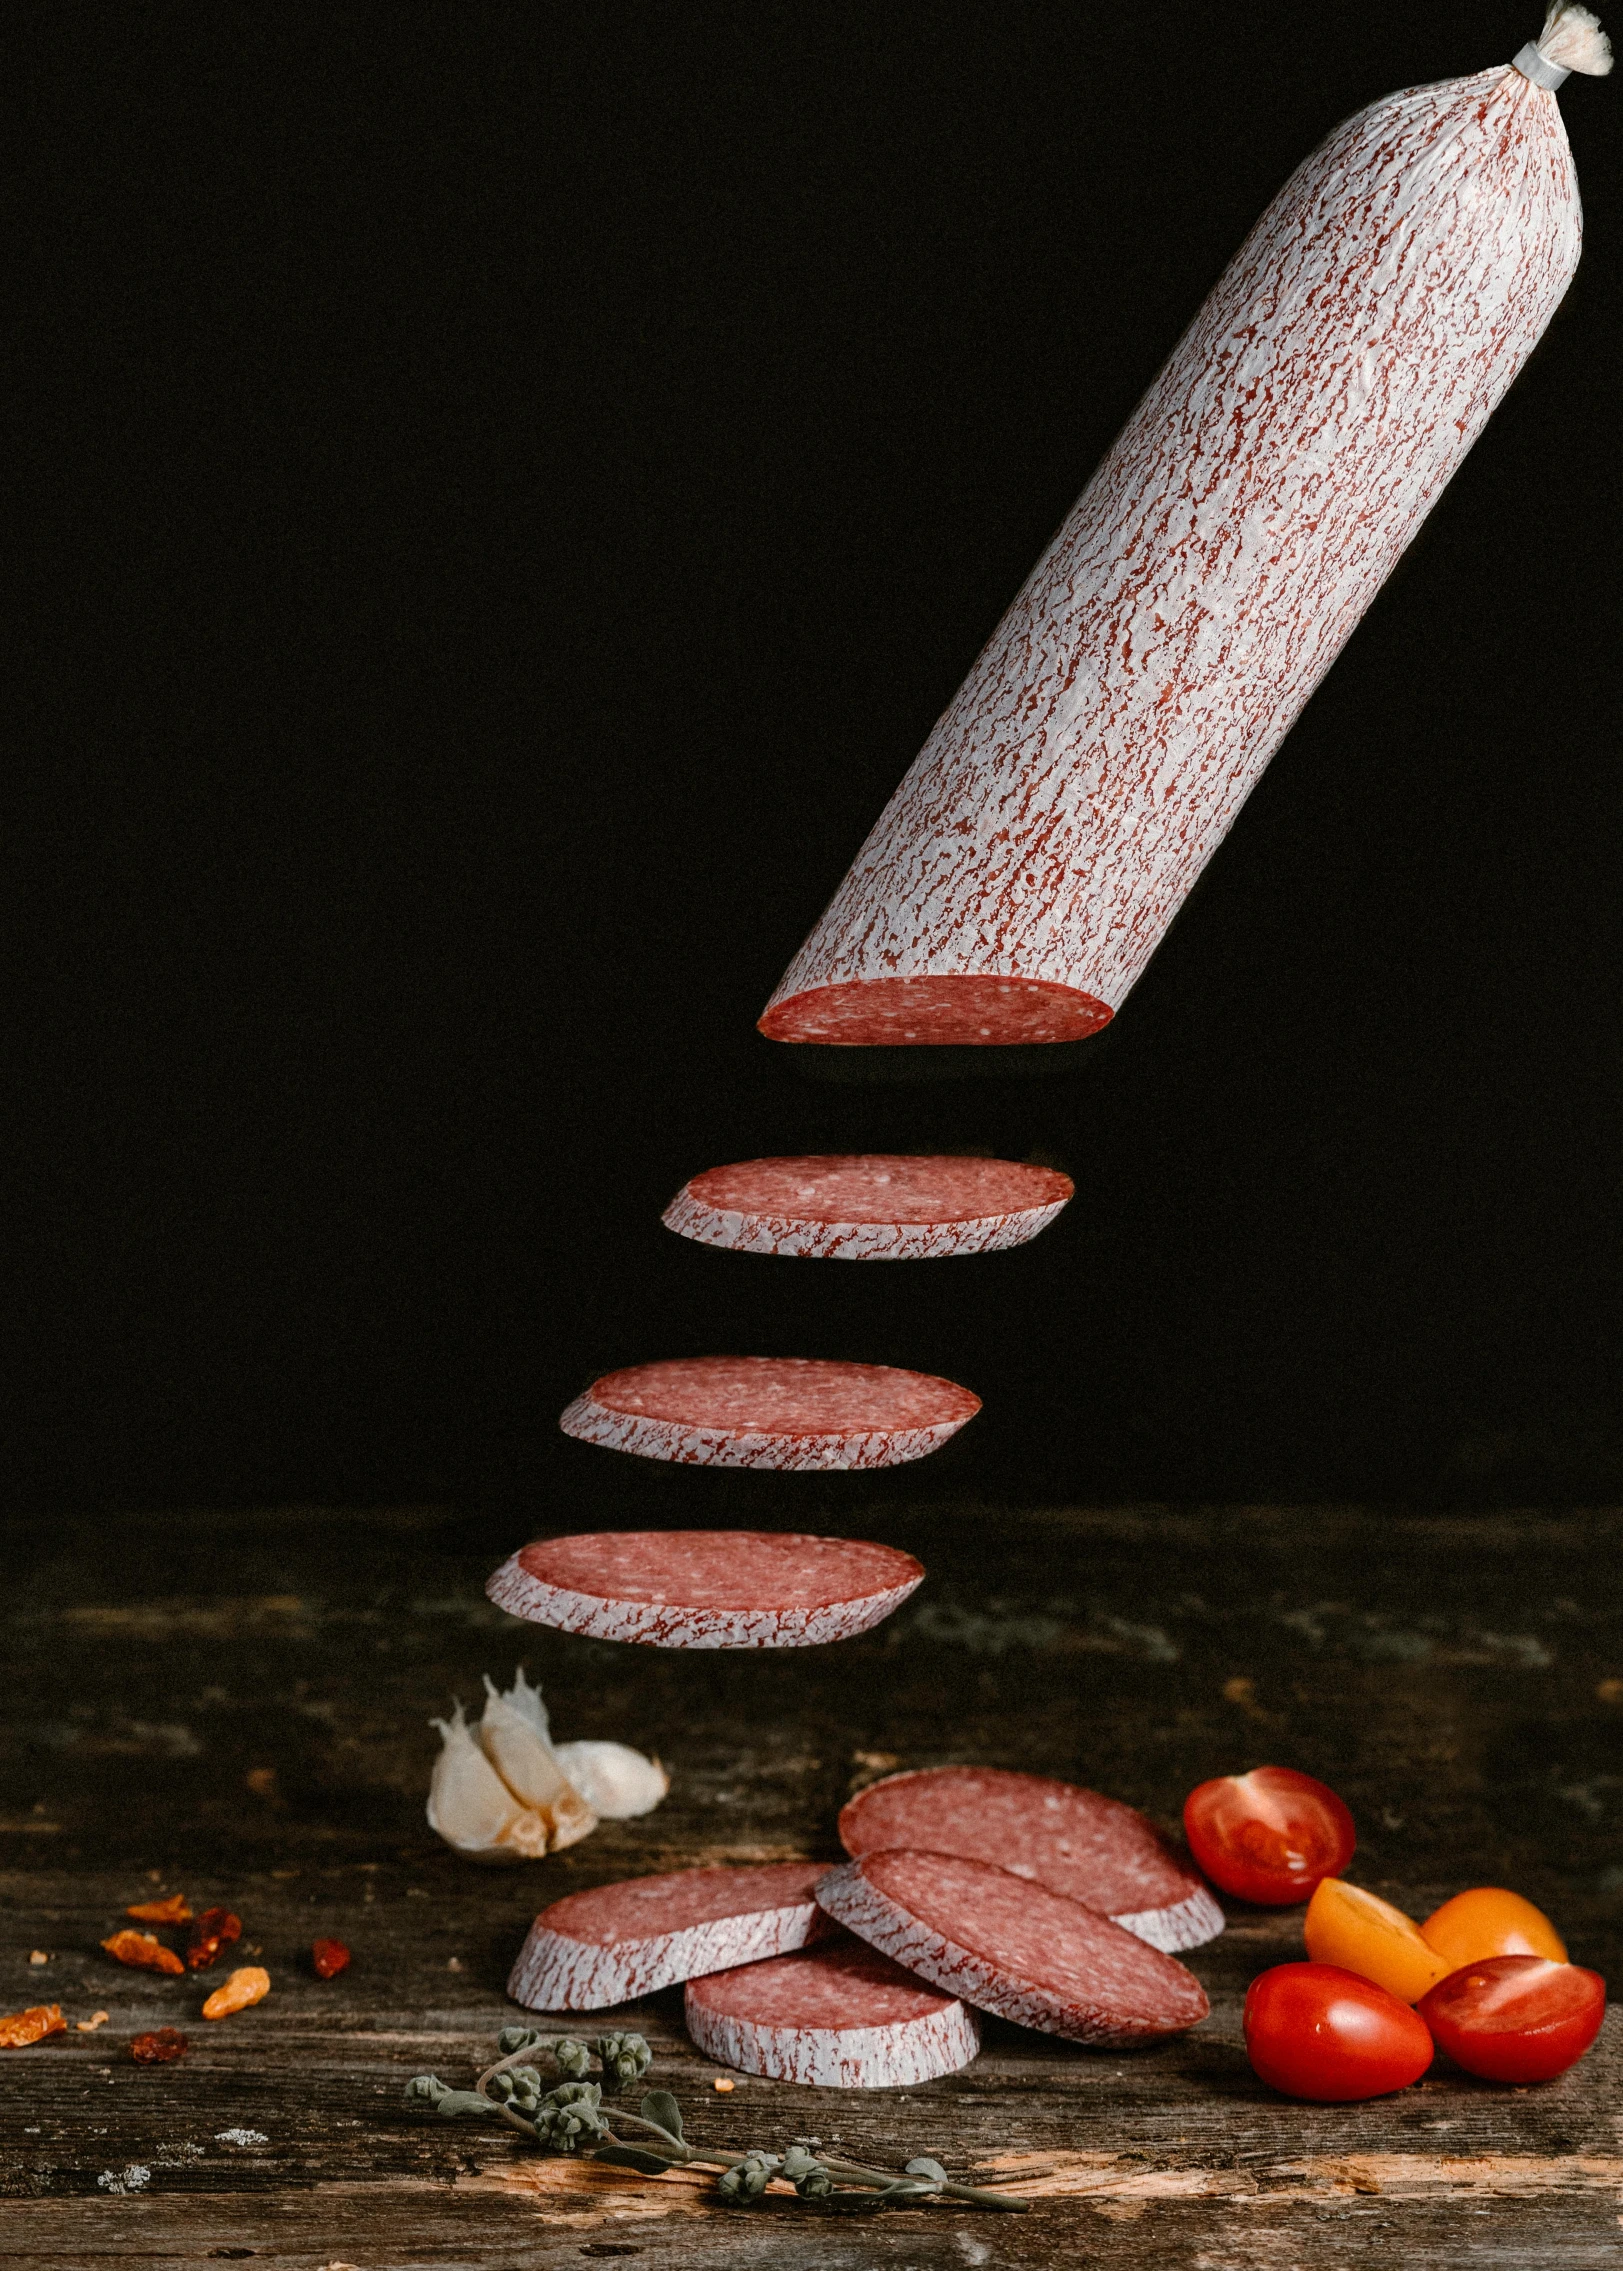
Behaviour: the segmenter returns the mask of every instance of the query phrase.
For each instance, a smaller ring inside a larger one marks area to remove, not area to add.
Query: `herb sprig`
[[[680,2107],[667,2090],[645,2092],[636,2111],[604,2100],[642,2079],[653,2062],[649,2045],[638,2034],[618,2033],[598,2038],[594,2046],[570,2036],[551,2037],[523,2026],[508,2026],[498,2037],[499,2058],[479,2075],[470,2091],[450,2088],[434,2075],[419,2075],[407,2086],[407,2101],[430,2106],[443,2118],[500,2119],[550,2154],[577,2154],[651,2175],[676,2167],[713,2168],[721,2200],[743,2208],[761,2201],[775,2177],[789,2182],[802,2201],[827,2210],[863,2213],[879,2208],[948,2198],[1003,2212],[1023,2212],[1030,2203],[1000,2192],[951,2180],[938,2160],[922,2155],[909,2160],[901,2172],[883,2170],[824,2153],[809,2140],[792,2141],[781,2152],[692,2145],[686,2138]],[[544,2091],[540,2071],[528,2060],[546,2054],[568,2079]],[[601,2079],[587,2081],[595,2056]]]

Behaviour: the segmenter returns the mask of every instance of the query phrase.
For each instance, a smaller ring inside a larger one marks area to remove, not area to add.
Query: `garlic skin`
[[[559,1850],[585,1837],[597,1826],[597,1815],[569,1781],[549,1741],[547,1715],[538,1689],[531,1688],[521,1667],[511,1688],[503,1695],[485,1675],[486,1702],[477,1733],[485,1757],[510,1792],[545,1823],[549,1850]]]
[[[657,1758],[651,1759],[623,1744],[605,1740],[581,1740],[555,1746],[554,1756],[570,1782],[599,1818],[613,1820],[629,1819],[652,1811],[669,1792],[670,1777]]]
[[[486,1863],[504,1863],[543,1857],[548,1847],[547,1821],[517,1800],[492,1766],[467,1723],[460,1699],[451,1721],[431,1720],[442,1736],[442,1749],[434,1765],[426,1811],[429,1826],[462,1856]]]

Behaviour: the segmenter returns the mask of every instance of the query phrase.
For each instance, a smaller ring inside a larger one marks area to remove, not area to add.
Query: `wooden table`
[[[508,2017],[503,1981],[529,1915],[565,1890],[679,1864],[829,1853],[842,1797],[891,1764],[986,1761],[1064,1774],[1134,1801],[1170,1826],[1186,1788],[1209,1773],[1276,1759],[1322,1773],[1354,1806],[1362,1838],[1354,1874],[1415,1911],[1473,1881],[1512,1883],[1554,1912],[1578,1959],[1616,1974],[1623,1951],[1623,1518],[1613,1515],[1421,1517],[1362,1511],[1030,1511],[893,1505],[859,1526],[920,1552],[931,1579],[895,1619],[862,1641],[820,1651],[729,1657],[623,1649],[524,1628],[485,1603],[482,1580],[517,1539],[511,1523],[429,1511],[186,1516],[26,1525],[7,1553],[2,2009],[56,1999],[72,2023],[105,2008],[109,2024],[0,2056],[0,2259],[9,2269],[264,2260],[283,2270],[498,2271],[601,2259],[794,2271],[1089,2263],[1228,2271],[1355,2266],[1595,2266],[1623,2263],[1623,2107],[1617,2022],[1580,2069],[1545,2089],[1508,2092],[1441,2071],[1400,2097],[1336,2110],[1285,2103],[1253,2080],[1240,2047],[1239,1999],[1256,1969],[1300,1953],[1299,1913],[1234,1910],[1228,1932],[1189,1959],[1212,1993],[1213,2016],[1190,2037],[1148,2054],[1092,2054],[993,2022],[970,2070],[911,2093],[833,2094],[745,2080],[725,2098],[681,2034],[679,1991],[634,2008],[694,2134],[749,2146],[810,2134],[885,2161],[932,2151],[951,2168],[1048,2167],[1023,2217],[944,2208],[833,2222],[792,2203],[729,2212],[696,2185],[539,2160],[516,2135],[443,2123],[402,2103],[403,2084],[423,2068],[465,2083]],[[675,1773],[668,1803],[548,1861],[498,1872],[459,1862],[424,1827],[423,1800],[437,1741],[425,1721],[523,1657],[544,1683],[559,1735],[613,1735],[661,1752]],[[275,1984],[264,2006],[218,2026],[199,2023],[200,1985],[118,1969],[98,1949],[128,1903],[169,1890],[236,1907]],[[192,2037],[183,2065],[134,2066],[130,2036],[168,2022]],[[313,1933],[351,1943],[352,1971],[323,1985],[307,1966]]]

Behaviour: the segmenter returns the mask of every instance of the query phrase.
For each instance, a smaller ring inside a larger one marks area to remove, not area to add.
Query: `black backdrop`
[[[1546,342],[1266,778],[1112,1032],[1065,1078],[868,1089],[812,1083],[752,1025],[782,967],[1033,559],[1251,220],[1336,120],[1392,88],[1504,61],[1537,27],[1539,0],[1377,6],[802,5],[403,10],[324,6],[126,11],[89,31],[37,10],[18,77],[38,198],[18,237],[12,527],[27,595],[12,607],[13,784],[5,836],[6,1497],[22,1507],[445,1497],[544,1520],[710,1519],[771,1504],[829,1521],[880,1494],[1592,1501],[1617,1489],[1618,451],[1614,315],[1623,260],[1622,89],[1573,79],[1561,97],[1590,213],[1585,263]],[[663,1471],[562,1441],[554,1418],[574,1389],[611,1364],[715,1349],[860,1356],[947,1372],[983,1393],[987,1412],[947,1453],[890,1478],[781,1483]],[[661,1231],[659,1206],[697,1167],[768,1150],[940,1146],[1048,1156],[1080,1185],[1060,1226],[1021,1254],[910,1269],[775,1264],[701,1251]]]

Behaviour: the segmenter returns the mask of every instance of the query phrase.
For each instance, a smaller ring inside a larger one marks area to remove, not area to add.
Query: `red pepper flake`
[[[101,1943],[105,1951],[124,1966],[183,1976],[184,1967],[179,1956],[160,1943],[154,1935],[125,1929]]]
[[[163,1899],[137,1904],[126,1909],[126,1915],[137,1922],[153,1924],[177,1924],[191,1921],[194,1913],[184,1895],[176,1894]]]
[[[241,1937],[241,1921],[234,1913],[223,1907],[207,1909],[197,1920],[190,1935],[186,1955],[186,1967],[193,1971],[211,1966],[219,1956],[223,1948],[236,1942]]]
[[[18,2013],[0,2017],[0,2047],[26,2047],[52,2035],[66,2032],[66,2025],[59,2005],[35,2006]]]
[[[332,1978],[347,1968],[351,1961],[351,1951],[343,1942],[332,1938],[318,1938],[312,1942],[312,1963],[317,1976],[323,1980]]]
[[[190,2047],[188,2038],[181,2032],[171,2027],[139,2035],[132,2040],[130,2047],[132,2059],[137,2063],[150,2064],[174,2062],[186,2056]]]

